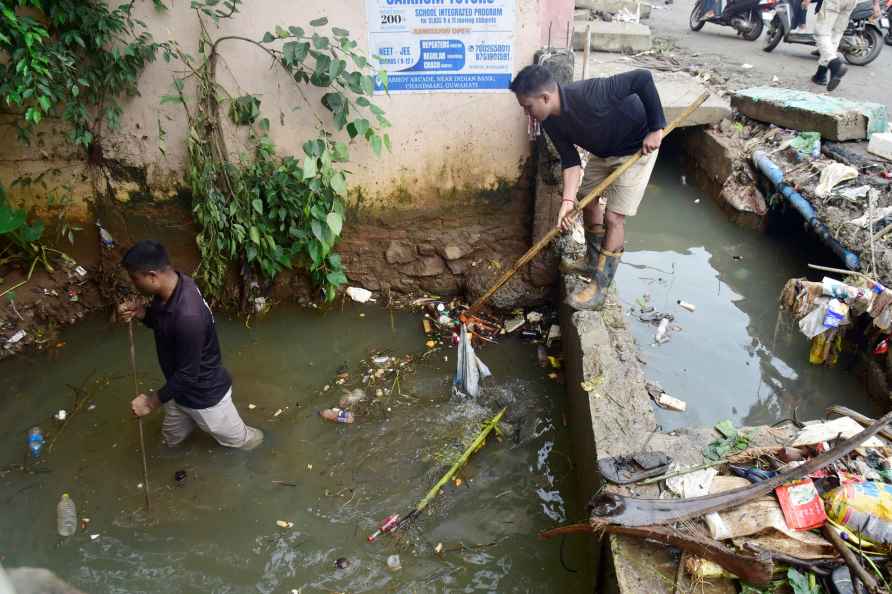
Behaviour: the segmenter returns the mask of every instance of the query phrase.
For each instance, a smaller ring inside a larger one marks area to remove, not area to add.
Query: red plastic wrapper
[[[810,477],[785,484],[775,489],[786,522],[789,528],[802,531],[809,530],[823,526],[827,519],[823,502],[818,493],[813,482]]]

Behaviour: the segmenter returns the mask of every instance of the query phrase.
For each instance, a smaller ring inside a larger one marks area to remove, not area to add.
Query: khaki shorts
[[[606,210],[627,216],[635,215],[642,200],[650,179],[657,158],[658,150],[642,157],[616,180],[604,193],[601,197],[600,204],[606,204]],[[577,195],[580,200],[584,197],[615,170],[631,157],[630,156],[601,158],[590,154]]]
[[[203,409],[191,409],[178,404],[172,399],[164,404],[165,415],[163,420],[161,429],[164,440],[168,446],[174,446],[184,441],[193,430],[197,426],[214,437],[218,443],[224,446],[238,448],[243,446],[248,438],[248,429],[236,409],[232,400],[232,388],[217,405]]]

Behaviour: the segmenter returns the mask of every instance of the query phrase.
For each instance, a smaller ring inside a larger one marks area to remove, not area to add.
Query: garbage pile
[[[828,410],[831,420],[809,422],[785,433],[773,447],[753,447],[747,434],[726,421],[716,426],[719,437],[702,451],[706,463],[682,468],[672,462],[671,452],[642,452],[597,461],[604,480],[627,487],[609,487],[590,501],[590,529],[641,537],[675,546],[683,550],[682,567],[694,581],[730,577],[748,583],[743,592],[774,591],[781,581],[790,580],[794,592],[857,592],[852,583],[860,580],[869,592],[882,591],[877,584],[888,584],[887,563],[892,553],[892,433],[882,428],[892,419],[892,413],[877,422],[839,405]],[[661,499],[647,499],[618,494],[656,483],[664,486]],[[799,590],[798,583],[823,583],[826,589]],[[542,534],[545,538],[570,530],[563,528]]]
[[[892,292],[881,284],[862,275],[849,278],[849,283],[844,283],[832,278],[826,277],[820,282],[809,281],[802,278],[789,280],[783,289],[780,300],[782,307],[793,315],[802,334],[809,338],[812,343],[809,359],[812,364],[832,366],[836,364],[843,345],[843,338],[847,329],[853,326],[853,320],[864,315],[871,317],[872,325],[880,334],[874,349],[875,353],[882,354],[889,348],[885,336],[892,324]]]

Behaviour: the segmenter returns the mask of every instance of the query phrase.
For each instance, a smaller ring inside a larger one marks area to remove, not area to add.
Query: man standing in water
[[[521,70],[509,86],[528,115],[540,122],[559,153],[563,170],[563,195],[556,225],[567,232],[574,222],[566,216],[576,205],[577,197],[583,197],[640,149],[645,155],[614,182],[600,199],[590,203],[583,213],[587,249],[584,261],[562,266],[564,272],[580,272],[591,276],[591,283],[568,296],[567,303],[577,309],[598,309],[602,307],[623,251],[625,218],[636,214],[652,173],[666,124],[659,95],[649,71],[637,70],[615,76],[578,81],[564,86],[558,85],[548,69],[540,65],[530,65]],[[584,174],[576,145],[591,153]]]
[[[250,451],[262,443],[264,434],[259,430],[245,425],[233,403],[231,378],[223,366],[213,315],[192,278],[172,268],[165,248],[158,242],[145,240],[135,243],[124,256],[122,263],[137,290],[144,295],[154,297],[148,306],[135,302],[124,302],[117,309],[123,321],[138,319],[154,331],[158,359],[167,383],[155,393],[139,394],[131,403],[133,414],[142,417],[163,406],[165,413],[162,428],[163,440],[171,447],[180,444],[197,426],[214,437],[221,445]]]

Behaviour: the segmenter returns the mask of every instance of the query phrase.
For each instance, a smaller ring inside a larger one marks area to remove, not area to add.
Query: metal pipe
[[[826,225],[820,221],[812,204],[791,186],[784,182],[784,173],[769,157],[765,151],[755,151],[752,158],[755,165],[772,183],[776,189],[801,215],[812,229],[818,236],[845,265],[849,270],[860,270],[859,256],[841,245]]]

